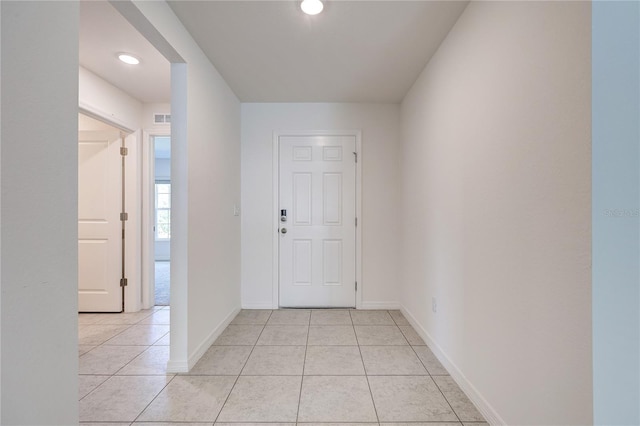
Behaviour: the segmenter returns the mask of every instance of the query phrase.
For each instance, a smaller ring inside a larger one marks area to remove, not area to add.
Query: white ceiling
[[[242,102],[400,102],[467,5],[467,1],[328,1],[322,14],[314,16],[305,15],[299,8],[299,1],[169,1],[170,6]]]
[[[356,1],[338,0],[325,2],[325,10],[314,18],[301,13],[298,0],[259,1],[221,0],[200,1],[178,0],[168,3],[242,102],[400,102],[467,5],[469,1],[399,1]],[[103,1],[83,1],[81,5],[80,64],[143,102],[168,102],[170,98],[170,65],[109,3]],[[117,61],[116,54],[122,50],[141,57],[141,64],[135,68]]]
[[[80,6],[80,32],[79,55],[80,65],[86,68],[142,102],[149,103],[163,103],[170,102],[170,64],[147,40],[106,1],[81,1]],[[132,53],[140,59],[141,63],[135,66],[125,64],[118,60],[117,54],[121,52]]]

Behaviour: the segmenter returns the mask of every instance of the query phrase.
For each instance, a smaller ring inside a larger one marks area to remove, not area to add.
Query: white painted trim
[[[82,101],[79,101],[79,112],[85,115],[112,126],[127,133],[132,133],[136,130],[131,128],[125,122],[121,120],[116,118],[111,114]]]
[[[399,310],[401,305],[397,302],[370,302],[366,301],[361,303],[359,309],[366,310]]]
[[[279,219],[277,210],[279,203],[279,139],[280,133],[274,131],[273,136],[273,147],[272,152],[273,158],[272,183],[273,181],[272,192],[273,198],[271,212],[272,210],[272,221],[273,225],[272,230],[272,298],[271,309],[279,309],[279,235],[278,231],[279,227]]]
[[[142,199],[142,247],[143,257],[142,268],[146,275],[143,271],[142,288],[142,301],[144,310],[155,306],[155,234],[152,229],[155,223],[155,208],[154,204],[155,192],[155,144],[153,138],[159,136],[171,136],[171,128],[165,125],[165,128],[151,127],[143,131],[143,146]]]
[[[191,355],[188,360],[188,370],[190,371],[204,354],[211,346],[215,341],[222,333],[240,311],[240,308],[236,308],[231,311],[219,325],[213,329],[211,333],[205,338]]]
[[[158,136],[170,136],[170,128],[160,129],[156,128],[143,129],[142,152],[142,245],[142,303],[143,309],[149,309],[155,305],[155,242],[153,229],[154,221],[154,202],[155,164],[154,160],[155,154],[153,137]]]
[[[356,143],[356,156],[357,160],[356,165],[356,199],[355,214],[358,219],[358,223],[356,227],[356,266],[355,270],[356,276],[356,282],[358,283],[356,295],[356,309],[363,309],[363,303],[362,298],[364,285],[362,277],[362,229],[364,221],[362,219],[362,166],[363,158],[361,142],[361,130],[355,131]]]
[[[125,158],[125,187],[126,211],[128,215],[128,219],[125,223],[126,234],[125,245],[126,249],[125,256],[125,272],[129,283],[125,290],[125,312],[137,312],[141,309],[142,299],[142,266],[141,215],[141,156],[141,131],[135,131],[125,137],[128,154]]]
[[[166,367],[167,373],[187,373],[189,370],[189,363],[186,361],[175,361],[169,360]]]
[[[420,336],[449,373],[450,375],[462,390],[466,394],[490,425],[505,425],[507,424],[496,411],[487,401],[466,377],[453,361],[447,356],[445,352],[419,323],[411,313],[402,305],[400,305],[401,312]]]
[[[141,172],[142,178],[142,219],[141,223],[142,229],[142,286],[141,290],[142,296],[142,309],[151,309],[155,304],[155,268],[151,268],[151,261],[154,255],[154,247],[150,245],[149,239],[152,233],[149,228],[150,225],[149,220],[150,214],[149,210],[153,202],[149,184],[154,173],[154,164],[152,160],[153,156],[152,152],[153,146],[150,133],[143,129],[142,144],[142,168]]]
[[[243,303],[242,305],[242,309],[256,310],[258,309],[262,310],[263,309],[273,309],[273,307],[272,303],[268,303],[264,302],[266,303]]]
[[[272,180],[273,184],[272,189],[273,196],[272,213],[272,221],[273,225],[272,232],[273,237],[272,250],[272,309],[279,309],[279,303],[279,217],[277,210],[279,202],[279,136],[354,136],[356,140],[356,149],[358,161],[356,163],[356,186],[355,190],[356,200],[355,213],[359,223],[356,229],[356,259],[355,272],[358,289],[355,296],[356,309],[362,309],[362,297],[364,285],[362,281],[362,201],[362,167],[361,130],[297,130],[293,131],[273,131],[273,147],[272,151],[273,159]]]

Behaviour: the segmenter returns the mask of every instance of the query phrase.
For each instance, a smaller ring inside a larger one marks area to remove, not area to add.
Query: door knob
[[[285,228],[281,228],[281,232],[282,234],[286,234],[287,233],[287,229]]]

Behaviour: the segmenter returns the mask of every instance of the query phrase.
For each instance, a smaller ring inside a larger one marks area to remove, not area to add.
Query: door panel
[[[323,285],[342,285],[342,240],[323,240]]]
[[[292,263],[294,270],[293,285],[311,285],[312,281],[311,269],[312,263],[312,240],[293,240],[293,256]]]
[[[323,196],[322,200],[323,206],[323,224],[326,226],[342,225],[342,173],[323,173]]]
[[[293,202],[294,208],[292,213],[294,213],[294,224],[298,226],[311,225],[312,188],[311,187],[312,177],[311,173],[293,173]]]
[[[287,222],[280,222],[280,229],[286,228],[286,233],[279,233],[279,279],[280,307],[355,307],[355,159],[352,154],[355,150],[355,136],[280,136],[279,141],[279,210],[287,210]]]
[[[78,309],[82,312],[120,312],[122,303],[120,286],[121,266],[121,224],[120,219],[122,182],[120,148],[120,141],[118,131],[112,132],[79,132],[78,159],[78,280]]]

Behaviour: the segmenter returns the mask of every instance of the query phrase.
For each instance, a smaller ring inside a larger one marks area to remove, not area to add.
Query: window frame
[[[172,190],[171,185],[171,181],[162,179],[163,180],[155,180],[154,185],[154,237],[155,241],[160,242],[167,242],[171,240],[171,192]],[[169,229],[169,238],[159,237],[158,234],[159,230],[158,213],[160,211],[167,211],[169,219],[168,221]],[[169,207],[158,207],[158,185],[169,185],[169,189],[168,193],[162,192],[161,194],[169,194]]]

